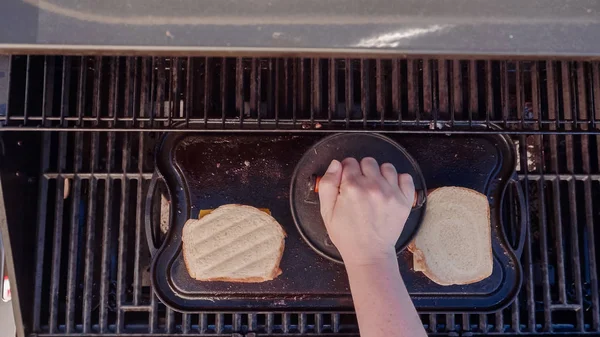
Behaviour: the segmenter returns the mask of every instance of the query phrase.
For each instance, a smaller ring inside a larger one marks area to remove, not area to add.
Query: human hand
[[[319,183],[320,210],[330,238],[337,248],[346,264],[372,264],[382,259],[395,258],[395,244],[403,229],[412,207],[415,189],[412,177],[408,174],[398,174],[393,164],[385,163],[380,167],[375,159],[369,157],[361,160],[360,164],[355,158],[347,158],[340,162],[334,159]]]

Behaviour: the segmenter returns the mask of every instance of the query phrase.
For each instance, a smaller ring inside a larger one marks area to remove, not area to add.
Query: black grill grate
[[[522,259],[525,280],[518,299],[506,309],[492,314],[421,314],[423,322],[431,334],[448,335],[491,334],[600,333],[597,236],[594,226],[600,219],[600,131],[600,72],[599,63],[556,61],[511,61],[418,59],[288,59],[11,56],[10,61],[10,89],[7,113],[0,117],[1,130],[41,131],[39,139],[41,157],[37,212],[38,223],[29,225],[37,234],[35,267],[28,273],[34,280],[33,292],[32,321],[23,323],[38,335],[95,334],[229,335],[233,333],[284,334],[357,334],[357,325],[353,313],[259,312],[182,314],[166,308],[151,291],[148,275],[150,259],[142,222],[142,210],[153,169],[153,149],[161,131],[177,130],[226,131],[351,131],[374,130],[394,132],[510,132],[519,152],[518,174],[526,195],[529,230]],[[491,126],[484,131],[469,128],[477,123]]]
[[[11,56],[9,69],[19,76],[11,76],[9,110],[0,119],[6,129],[29,130],[81,129],[114,130],[136,129],[151,130],[193,129],[214,130],[225,129],[268,130],[311,129],[322,126],[322,131],[356,128],[397,132],[413,132],[420,130],[447,132],[460,132],[452,127],[494,123],[503,127],[505,133],[549,133],[567,131],[574,133],[593,133],[600,121],[600,70],[597,62],[454,60],[432,59],[307,59],[108,57]]]

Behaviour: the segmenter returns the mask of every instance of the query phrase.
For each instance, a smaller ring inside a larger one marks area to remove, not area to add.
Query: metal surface
[[[597,33],[600,29],[600,5],[595,0],[570,0],[552,4],[544,0],[526,1],[513,0],[495,1],[457,0],[450,2],[435,0],[357,0],[350,5],[345,1],[265,0],[248,2],[209,0],[198,1],[188,0],[105,0],[101,2],[85,0],[11,0],[3,4],[0,16],[0,51],[51,51],[62,53],[72,50],[101,51],[152,51],[156,52],[193,51],[227,54],[232,52],[261,53],[338,53],[455,54],[468,56],[477,55],[545,55],[598,56]]]
[[[491,314],[420,313],[427,331],[434,335],[517,334],[543,335],[554,332],[572,335],[600,333],[597,234],[600,204],[600,124],[600,70],[597,62],[456,60],[432,59],[343,59],[149,58],[17,56],[10,58],[9,99],[1,130],[21,130],[29,132],[2,132],[3,146],[11,160],[3,160],[1,173],[7,221],[1,228],[11,237],[11,251],[19,293],[12,297],[21,303],[18,330],[40,335],[127,334],[229,335],[233,332],[255,331],[261,334],[307,334],[326,333],[357,334],[355,316],[349,312],[258,312],[250,310],[234,313],[204,310],[189,315],[167,309],[152,292],[148,281],[149,251],[143,237],[142,212],[146,191],[153,172],[154,129],[172,130],[174,122],[189,122],[189,129],[257,132],[257,128],[314,132],[317,121],[328,132],[388,130],[392,132],[415,132],[409,125],[424,133],[477,133],[468,125],[493,121],[510,133],[517,150],[517,172],[527,205],[525,215],[530,228],[523,247],[524,283],[517,298],[508,308]],[[512,202],[503,208],[510,219],[518,213]],[[66,301],[69,281],[75,285],[75,296]],[[86,272],[85,255],[94,256]],[[514,241],[516,229],[508,237]]]
[[[311,248],[324,257],[339,263],[343,263],[341,255],[329,237],[320,213],[318,194],[314,190],[313,180],[315,176],[322,176],[333,159],[341,160],[350,157],[360,160],[365,157],[372,157],[380,163],[392,163],[399,172],[410,174],[413,178],[417,192],[418,203],[412,209],[401,234],[396,243],[396,252],[399,253],[406,248],[418,230],[424,213],[427,187],[418,164],[407,150],[399,145],[392,139],[378,134],[352,133],[341,133],[324,138],[305,151],[301,159],[295,163],[294,173],[290,178],[290,206],[294,222],[302,237]],[[413,148],[413,152],[423,149]]]

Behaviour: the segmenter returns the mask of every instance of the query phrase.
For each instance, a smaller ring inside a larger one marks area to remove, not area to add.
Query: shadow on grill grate
[[[18,290],[32,293],[31,320],[24,324],[36,334],[125,333],[230,335],[235,332],[256,332],[264,334],[356,334],[358,330],[353,313],[256,312],[183,314],[166,308],[152,292],[149,282],[150,255],[143,229],[142,210],[153,169],[154,146],[162,130],[286,130],[307,131],[384,130],[394,132],[470,132],[468,125],[495,123],[504,129],[484,131],[511,133],[518,152],[518,174],[527,199],[530,229],[522,259],[525,279],[518,298],[507,309],[491,314],[420,314],[428,332],[449,335],[566,332],[574,333],[599,332],[598,239],[594,226],[600,219],[600,159],[597,121],[600,117],[600,70],[597,63],[549,61],[536,62],[427,60],[413,59],[290,59],[12,56],[10,60],[10,93],[7,114],[0,117],[6,130],[55,130],[60,132],[3,133],[6,149],[28,146],[41,154],[36,176],[37,222],[23,224],[36,236],[34,267],[25,272],[32,285]],[[515,206],[507,202],[505,214],[514,219]],[[9,230],[15,231],[20,224],[9,223]],[[28,155],[18,152],[15,162]]]

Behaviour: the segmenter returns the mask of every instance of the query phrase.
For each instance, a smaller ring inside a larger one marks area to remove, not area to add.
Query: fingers
[[[399,177],[395,167],[392,164],[388,163],[383,163],[380,168],[381,174],[390,185],[394,186],[398,186],[399,184]]]
[[[399,186],[402,193],[406,198],[408,201],[410,205],[412,205],[414,200],[415,187],[414,185],[412,176],[409,174],[400,174],[398,177]]]
[[[320,211],[325,223],[328,223],[331,217],[339,192],[339,188],[342,176],[342,165],[338,160],[333,160],[330,164],[326,172],[321,179],[319,183],[319,189]]]
[[[343,180],[346,180],[350,178],[356,177],[360,177],[362,174],[360,166],[357,160],[353,158],[346,158],[341,163],[343,168],[342,177]]]
[[[377,162],[374,158],[370,157],[366,157],[361,160],[360,165],[361,170],[363,175],[370,178],[376,178],[381,176],[381,174],[379,166]]]

